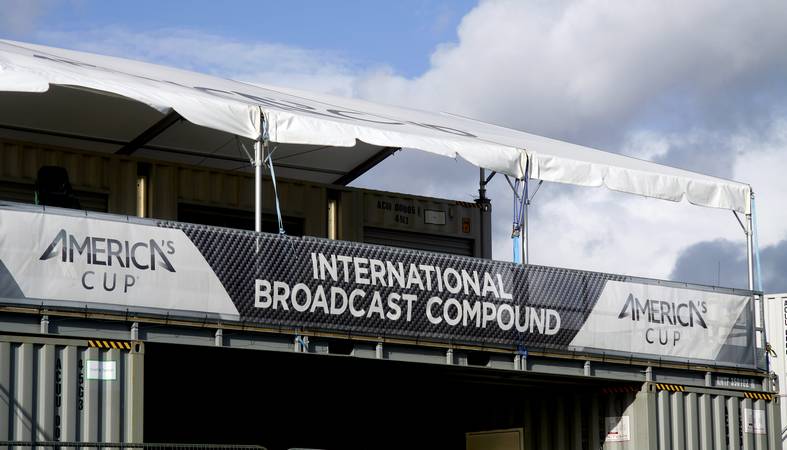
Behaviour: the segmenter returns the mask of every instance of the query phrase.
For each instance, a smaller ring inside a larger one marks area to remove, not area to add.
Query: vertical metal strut
[[[262,173],[263,169],[262,154],[262,144],[261,140],[256,140],[254,146],[254,158],[253,162],[255,174],[255,232],[262,232]]]

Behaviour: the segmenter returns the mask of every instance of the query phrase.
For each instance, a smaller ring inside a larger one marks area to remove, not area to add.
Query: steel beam
[[[356,179],[391,155],[401,149],[397,147],[386,147],[376,153],[371,157],[346,173],[332,183],[336,185],[345,186]]]
[[[184,119],[180,114],[173,110],[172,111],[150,127],[144,131],[135,138],[116,151],[115,154],[120,155],[130,155],[148,143],[168,129],[173,125]]]

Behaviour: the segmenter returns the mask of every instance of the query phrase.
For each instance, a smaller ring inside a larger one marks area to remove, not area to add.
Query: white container
[[[765,295],[765,313],[766,333],[767,341],[770,345],[773,351],[769,358],[771,371],[776,374],[779,393],[778,394],[782,400],[787,394],[787,293],[769,294]],[[787,423],[787,406],[783,400],[780,406],[782,424]],[[782,448],[787,450],[787,443],[783,439]]]

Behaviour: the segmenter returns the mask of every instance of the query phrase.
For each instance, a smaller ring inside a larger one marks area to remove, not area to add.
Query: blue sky
[[[246,42],[263,41],[305,48],[316,48],[330,52],[358,66],[389,65],[404,76],[412,76],[422,73],[429,67],[429,56],[437,45],[456,40],[456,27],[460,20],[477,2],[468,0],[334,1],[329,2],[300,0],[286,1],[241,1],[223,2],[200,0],[186,2],[139,0],[131,2],[87,0],[74,1],[53,1],[42,4],[35,28],[66,32],[72,32],[105,26],[117,26],[141,32],[170,28],[189,29]],[[23,38],[31,35],[29,28],[9,35]]]
[[[763,0],[755,4],[724,0],[599,2],[592,0],[484,0],[478,3],[464,0],[231,2],[183,1],[0,0],[0,37],[149,61],[246,81],[294,87],[431,110],[448,111],[513,128],[749,183],[757,195],[765,287],[770,291],[787,291],[783,268],[787,266],[787,178],[783,173],[787,165],[787,4],[782,0]],[[601,189],[583,189],[545,183],[531,209],[531,246],[533,263],[740,287],[745,286],[745,240],[736,220],[726,211],[628,196]],[[466,200],[476,196],[477,170],[468,165],[416,152],[400,152],[359,180],[357,186]],[[496,178],[488,190],[493,199],[494,257],[510,260],[511,195],[506,183]]]

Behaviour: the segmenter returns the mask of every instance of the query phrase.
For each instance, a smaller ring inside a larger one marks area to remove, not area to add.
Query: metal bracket
[[[507,175],[505,175],[505,178],[509,185],[512,191],[517,199],[519,198],[519,196],[515,188],[513,183],[511,181],[510,177]]]
[[[744,234],[748,236],[749,232],[746,227],[743,223],[736,211],[732,210],[734,211],[731,211],[740,225],[744,233]]]
[[[527,201],[528,204],[530,204],[533,199],[540,189],[543,183],[543,180],[539,180],[539,182],[535,190],[531,196]]]
[[[483,183],[484,186],[486,186],[497,173],[498,172],[492,171],[488,177],[487,177]]]
[[[238,136],[236,136],[236,141],[237,145],[241,148],[246,155],[248,159],[251,166],[255,166],[256,163],[254,158],[252,155],[245,146],[240,140]]]

